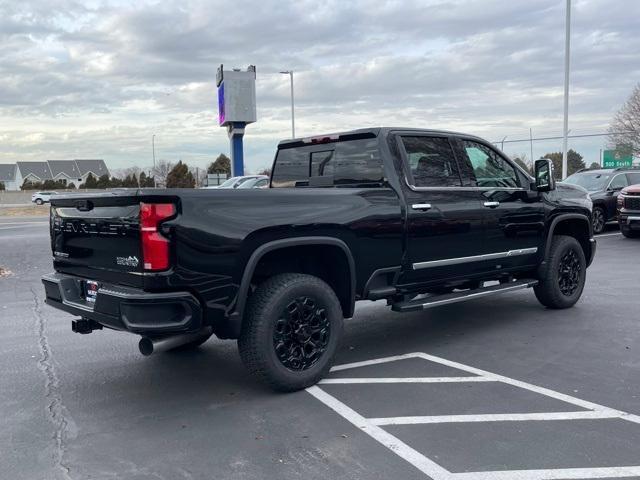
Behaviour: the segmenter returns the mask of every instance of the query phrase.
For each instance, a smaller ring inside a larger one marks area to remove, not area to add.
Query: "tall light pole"
[[[566,0],[566,13],[565,36],[565,67],[564,90],[564,114],[563,137],[562,179],[564,180],[567,176],[568,170],[568,156],[567,152],[568,146],[568,120],[569,98],[569,86],[570,64],[570,32],[571,0]]]
[[[291,122],[292,134],[292,138],[295,138],[295,123],[294,100],[294,91],[293,70],[288,70],[286,71],[281,71],[280,74],[286,74],[290,76],[290,83],[291,105]]]
[[[152,145],[153,165],[153,171],[154,187],[156,187],[156,174],[155,167],[156,169],[155,150],[155,134],[153,134],[152,137]]]

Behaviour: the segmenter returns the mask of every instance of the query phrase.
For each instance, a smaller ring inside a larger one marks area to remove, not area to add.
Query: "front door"
[[[461,170],[470,172],[472,179],[480,193],[484,214],[484,225],[483,254],[489,256],[493,271],[536,264],[541,254],[545,239],[545,211],[541,196],[530,188],[530,179],[516,168],[511,162],[490,146],[475,140],[463,138],[456,140],[459,154],[465,164]]]
[[[483,210],[477,190],[463,187],[459,167],[448,137],[423,135],[409,133],[398,137],[404,164],[405,181],[403,186],[407,203],[406,219],[407,225],[407,242],[403,273],[399,281],[400,286],[422,285],[426,282],[443,280],[478,272],[477,265],[468,266],[468,257],[474,257],[480,254],[482,248]]]

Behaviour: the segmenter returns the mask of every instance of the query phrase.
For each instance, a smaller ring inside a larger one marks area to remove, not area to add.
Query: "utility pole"
[[[291,114],[291,118],[292,138],[295,138],[295,122],[294,99],[294,89],[293,70],[280,71],[281,74],[288,74],[290,78],[290,88]]]
[[[532,128],[530,128],[530,153],[532,165],[534,164],[533,151],[533,143]]]
[[[565,67],[564,90],[564,114],[563,137],[562,179],[564,180],[567,176],[568,170],[568,120],[569,98],[569,86],[570,64],[570,48],[571,0],[566,0],[566,13],[565,36]]]
[[[152,137],[152,145],[153,165],[153,169],[154,175],[153,174],[154,185],[154,189],[157,185],[156,184],[156,170],[155,147],[155,134],[153,134]]]

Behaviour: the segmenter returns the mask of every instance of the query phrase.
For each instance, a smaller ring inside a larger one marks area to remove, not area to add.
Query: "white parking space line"
[[[427,475],[434,480],[445,480],[450,479],[450,472],[436,463],[415,450],[394,436],[377,426],[370,424],[366,419],[349,407],[324,391],[316,386],[306,389],[309,393],[361,430],[366,433]]]
[[[347,420],[363,432],[369,435],[434,480],[556,480],[606,478],[620,478],[640,476],[640,466],[581,468],[567,468],[536,470],[486,471],[455,473],[449,471],[427,456],[422,454],[382,428],[387,425],[417,425],[424,424],[528,421],[539,421],[621,419],[635,423],[640,423],[640,416],[603,406],[558,392],[452,361],[420,352],[412,353],[340,365],[332,368],[332,372],[385,363],[412,358],[419,358],[477,375],[472,377],[435,377],[429,378],[419,377],[397,378],[335,378],[322,380],[319,384],[368,384],[431,383],[490,382],[503,383],[587,409],[587,411],[499,414],[417,416],[366,418],[318,386],[314,386],[307,389],[310,394]]]
[[[46,221],[36,221],[16,222],[4,222],[0,221],[0,226],[11,225],[29,225],[36,224],[40,225],[43,224],[47,224],[50,222]]]
[[[622,235],[622,233],[620,232],[617,232],[613,233],[603,234],[595,235],[595,238],[598,238],[612,236]]]
[[[587,411],[579,411],[577,412],[551,412],[535,413],[513,414],[488,414],[466,415],[411,416],[397,417],[368,418],[368,421],[375,425],[400,425],[454,423],[485,422],[526,421],[576,420],[615,418],[620,418],[620,414],[609,412]]]
[[[528,383],[513,379],[476,368],[423,353],[418,353],[414,355],[427,360],[445,365],[499,381],[510,385],[524,389],[584,408],[597,411],[616,413],[620,417],[632,422],[640,423],[640,416],[613,409],[545,388],[533,385]]]
[[[471,472],[451,474],[448,480],[560,480],[583,479],[612,478],[616,478],[635,477],[640,475],[640,466],[629,466],[627,467],[582,468],[531,470],[498,471],[484,472]]]
[[[335,372],[344,370],[383,363],[386,363],[398,360],[410,359],[415,358],[420,356],[416,353],[409,353],[400,355],[385,357],[384,358],[368,360],[356,362],[335,366],[330,369],[331,372]]]
[[[321,380],[319,384],[370,384],[405,383],[450,383],[473,382],[491,382],[496,380],[487,377],[473,376],[468,376],[464,377],[418,377],[396,378],[332,378]]]

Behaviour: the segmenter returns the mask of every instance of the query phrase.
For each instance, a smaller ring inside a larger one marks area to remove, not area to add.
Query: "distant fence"
[[[31,195],[37,191],[35,189],[30,191],[0,191],[0,205],[16,205],[27,204],[31,203]],[[103,190],[56,190],[57,192],[62,193],[82,193],[94,191],[105,191]]]

